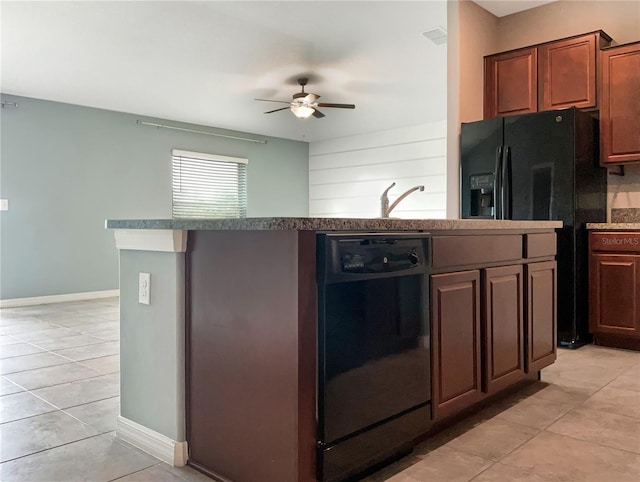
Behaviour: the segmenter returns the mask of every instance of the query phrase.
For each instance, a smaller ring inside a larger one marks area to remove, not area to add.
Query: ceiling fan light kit
[[[355,104],[318,103],[319,95],[312,93],[305,93],[304,88],[308,82],[308,78],[301,78],[297,80],[301,88],[301,92],[294,94],[291,101],[286,101],[263,99],[254,99],[258,101],[285,103],[289,104],[289,107],[285,107],[265,112],[267,114],[284,110],[289,109],[296,117],[304,119],[313,116],[317,118],[321,118],[326,116],[316,108],[320,107],[337,108],[355,109]]]
[[[304,119],[310,117],[316,110],[312,107],[301,102],[300,104],[290,107],[291,111],[296,117]]]

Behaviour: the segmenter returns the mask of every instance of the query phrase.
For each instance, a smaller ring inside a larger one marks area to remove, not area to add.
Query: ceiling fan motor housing
[[[345,108],[352,109],[356,106],[351,104],[318,103],[319,95],[305,92],[305,87],[308,82],[308,78],[298,78],[298,82],[301,87],[301,92],[293,94],[291,102],[276,100],[272,102],[289,103],[289,107],[285,107],[265,112],[267,114],[284,110],[290,109],[296,117],[302,118],[306,118],[312,115],[317,118],[321,118],[325,116],[322,112],[318,111],[317,107]],[[263,101],[272,101],[267,99],[255,99]]]

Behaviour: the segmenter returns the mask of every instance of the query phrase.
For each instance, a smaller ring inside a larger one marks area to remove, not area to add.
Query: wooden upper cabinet
[[[597,106],[596,78],[597,80],[596,65],[597,52],[596,48],[597,34],[586,35],[586,36],[540,45],[539,50],[538,68],[539,76],[539,111],[558,109],[574,106],[581,108],[589,108]]]
[[[485,57],[485,73],[484,118],[566,108],[573,106],[580,108],[596,108],[598,104],[597,74],[598,52],[612,41],[603,30]]]
[[[600,104],[601,164],[606,165],[640,161],[640,41],[635,43],[609,48],[601,52],[601,75],[600,82],[601,100]]]
[[[537,48],[527,48],[501,54],[485,57],[485,84],[484,117],[489,118],[500,116],[537,112]]]

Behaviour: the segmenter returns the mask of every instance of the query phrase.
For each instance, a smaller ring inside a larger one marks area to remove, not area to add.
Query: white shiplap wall
[[[356,217],[368,218],[380,216],[380,195],[393,181],[397,185],[388,192],[390,204],[405,191],[417,185],[425,185],[425,192],[414,192],[402,201],[391,213],[391,217],[406,218],[446,218],[446,120],[397,129],[310,143],[309,148],[309,208],[311,217]]]

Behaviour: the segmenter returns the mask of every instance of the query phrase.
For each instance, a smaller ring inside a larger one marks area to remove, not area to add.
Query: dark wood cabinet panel
[[[484,118],[559,109],[575,106],[579,108],[598,108],[598,76],[599,50],[611,43],[611,39],[603,30],[577,36],[553,41],[516,50],[491,55],[484,58],[485,75],[484,80]]]
[[[483,269],[483,294],[484,302],[483,307],[484,379],[484,391],[490,394],[494,393],[524,378],[523,288],[523,269],[521,265]]]
[[[187,440],[189,445],[189,464],[213,477],[226,480],[294,482],[315,480],[316,423],[315,418],[316,394],[316,280],[315,231],[216,231],[196,230],[189,233],[189,250],[186,255],[188,296],[187,300],[186,405]],[[237,295],[240,286],[251,296]],[[251,464],[246,463],[245,453],[251,453]],[[224,277],[211,275],[224,272]],[[290,253],[299,253],[295,259]]]
[[[556,233],[538,233],[534,234],[525,234],[524,251],[524,258],[535,258],[549,256],[555,256],[557,253]]]
[[[640,232],[634,231],[622,231],[618,232],[591,232],[589,235],[589,247],[592,252],[627,253],[634,254],[640,254]]]
[[[499,116],[529,113],[538,111],[537,88],[537,48],[528,48],[511,52],[485,57],[485,84],[484,119]]]
[[[640,254],[592,254],[590,265],[591,294],[590,329],[593,333],[608,333],[629,336],[640,337]]]
[[[539,111],[558,109],[574,106],[581,108],[596,107],[597,103],[596,78],[596,58],[597,54],[596,45],[597,35],[595,34],[540,45],[538,59],[539,105]]]
[[[526,327],[528,341],[527,345],[526,368],[527,373],[537,372],[555,361],[557,352],[556,344],[557,332],[557,268],[555,260],[550,262],[531,263],[526,266]]]
[[[511,262],[520,260],[523,255],[523,244],[522,235],[518,234],[496,235],[461,236],[432,236],[432,268],[441,268],[462,267],[472,265],[480,265],[485,263],[500,262],[506,261]]]
[[[614,47],[601,51],[601,104],[600,109],[601,161],[602,165],[640,161],[640,42]]]
[[[468,407],[482,398],[481,381],[480,271],[474,270],[431,276],[431,317],[433,369],[433,403],[434,419],[440,419]]]
[[[589,237],[589,326],[594,338],[594,343],[613,347],[640,350],[640,232],[630,231],[590,232]]]

